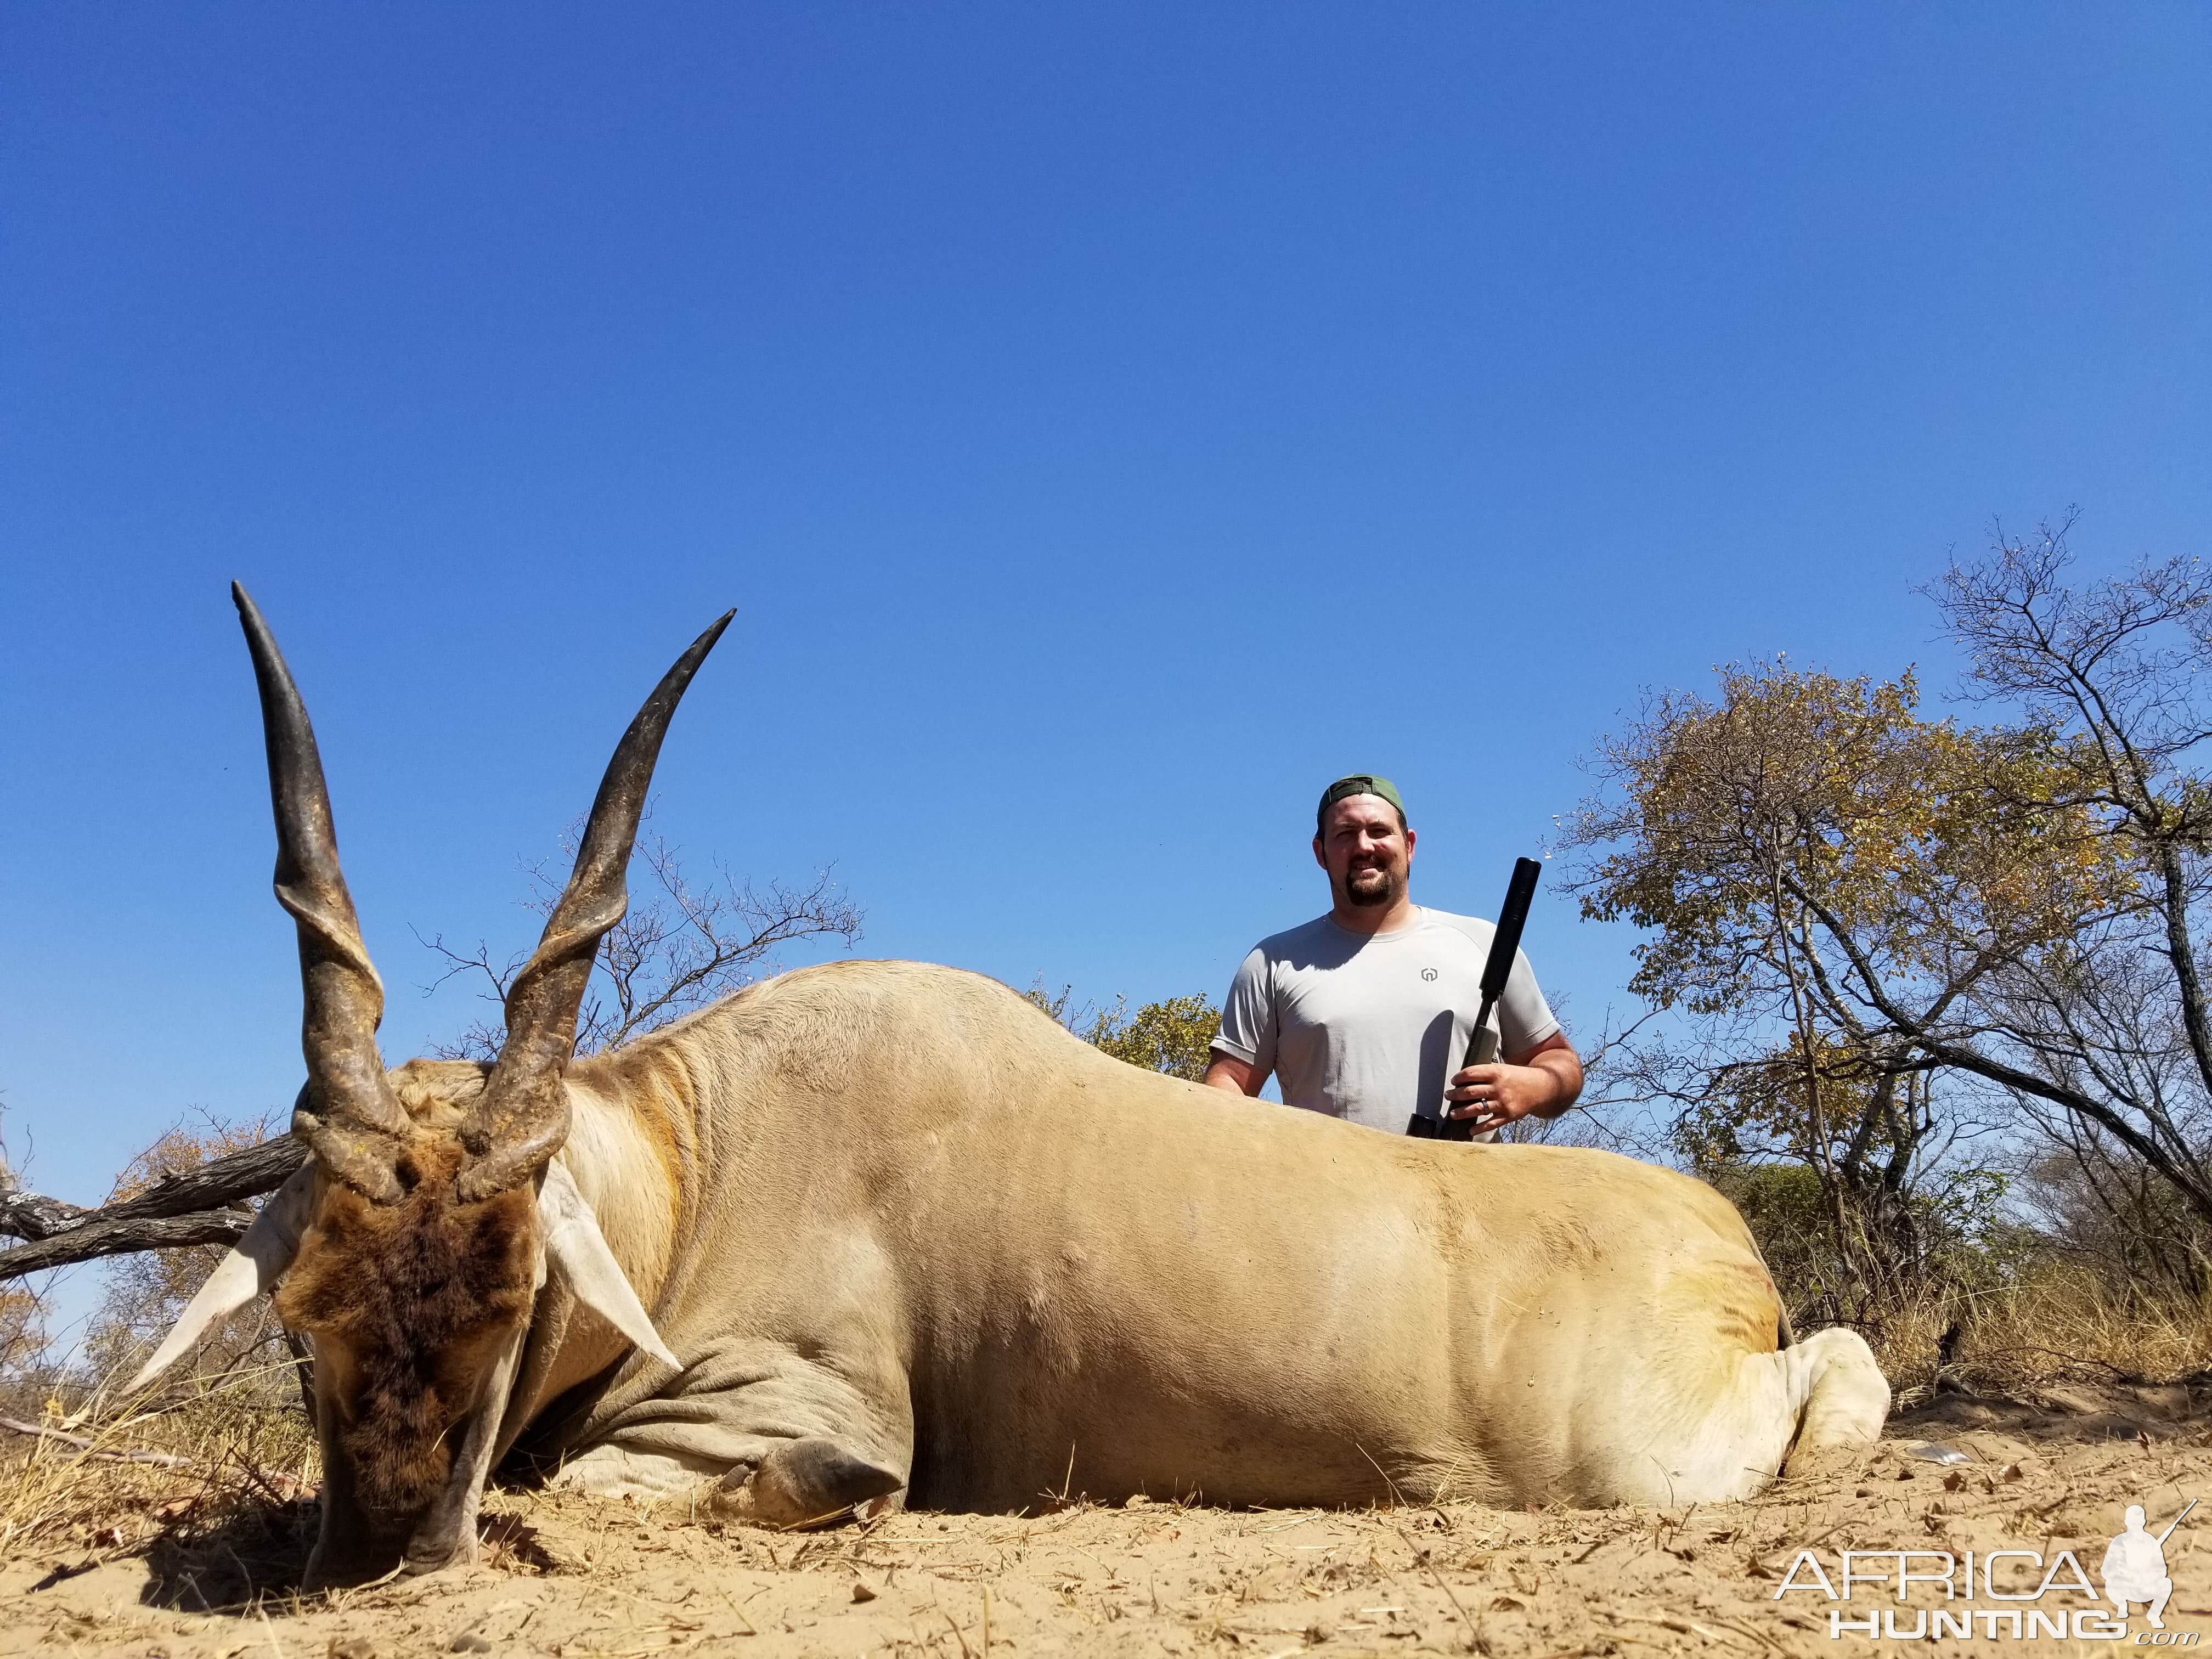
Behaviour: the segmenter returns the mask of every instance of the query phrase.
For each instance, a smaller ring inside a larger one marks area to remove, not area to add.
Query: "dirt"
[[[2212,1494],[2212,1422],[2187,1390],[2058,1390],[2028,1402],[1948,1400],[1892,1425],[1891,1437],[1851,1467],[1778,1485],[1754,1501],[1656,1510],[1503,1512],[1465,1504],[1349,1512],[1224,1510],[1160,1504],[1054,1506],[1023,1516],[896,1513],[869,1525],[797,1535],[699,1523],[678,1507],[515,1491],[488,1494],[483,1559],[468,1569],[311,1599],[292,1591],[314,1519],[312,1503],[252,1502],[216,1518],[144,1509],[0,1565],[0,1653],[363,1659],[403,1655],[903,1655],[1203,1654],[1229,1659],[1468,1652],[1535,1658],[1667,1653],[1833,1654],[1868,1644],[1861,1634],[1830,1635],[1830,1610],[1853,1620],[1899,1603],[1861,1584],[1847,1605],[1811,1589],[1776,1593],[1806,1547],[1832,1577],[1841,1549],[2072,1551],[2093,1576],[2131,1502],[2162,1527],[2191,1496]],[[2212,1638],[2211,1504],[2169,1538],[2167,1632]],[[2082,1642],[2014,1639],[2003,1619],[1938,1646],[1966,1652],[2079,1650]],[[1916,1587],[1905,1621],[1944,1601],[1941,1585]],[[1996,1583],[2033,1589],[2035,1569],[2014,1558]],[[2090,1602],[2056,1589],[2032,1606],[2066,1612]],[[1965,1454],[1964,1462],[1929,1462],[1929,1441]],[[2139,1607],[2127,1641],[2148,1632]]]

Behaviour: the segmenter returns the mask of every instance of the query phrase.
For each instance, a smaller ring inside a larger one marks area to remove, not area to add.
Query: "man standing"
[[[1272,1072],[1280,1078],[1285,1103],[1388,1131],[1435,1134],[1443,1115],[1469,1121],[1480,1139],[1524,1115],[1556,1116],[1573,1103],[1583,1082],[1580,1061],[1550,1012],[1526,958],[1518,953],[1495,1018],[1503,1062],[1456,1069],[1469,1042],[1493,924],[1413,905],[1407,887],[1415,842],[1399,793],[1389,780],[1364,773],[1339,779],[1324,792],[1318,809],[1313,855],[1329,877],[1333,907],[1324,916],[1265,939],[1249,954],[1231,983],[1205,1083],[1255,1097]]]

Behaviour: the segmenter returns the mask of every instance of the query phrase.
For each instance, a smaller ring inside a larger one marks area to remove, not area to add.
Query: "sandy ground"
[[[1864,1637],[1832,1638],[1823,1595],[1774,1593],[1798,1549],[1814,1547],[1832,1574],[1841,1548],[2074,1550],[2093,1575],[2128,1503],[2143,1503],[2156,1527],[2212,1485],[2212,1432],[2203,1400],[2178,1389],[1995,1406],[1954,1400],[1905,1422],[1855,1468],[1778,1486],[1754,1502],[1665,1510],[1504,1512],[1463,1505],[1346,1513],[1074,1504],[1023,1516],[893,1514],[867,1527],[792,1535],[698,1524],[679,1510],[522,1492],[489,1495],[484,1559],[468,1569],[307,1601],[291,1592],[313,1517],[311,1504],[250,1504],[205,1518],[142,1495],[131,1510],[0,1565],[0,1653],[338,1659],[454,1653],[638,1656],[682,1651],[758,1655],[1215,1654],[1258,1656],[1474,1653],[1504,1656],[1837,1653],[1870,1647]],[[2166,1626],[2212,1641],[2212,1504],[2172,1534],[2166,1553],[2176,1590]],[[2001,1625],[1954,1651],[2094,1650],[2098,1643],[2014,1640]],[[1909,1450],[1933,1438],[1972,1460],[1945,1467]],[[1940,1586],[1915,1590],[1912,1607],[1944,1606]],[[1847,1615],[1879,1609],[1862,1585]],[[2006,1586],[2033,1569],[2012,1559],[1997,1581]],[[2040,1607],[2087,1606],[2056,1591]]]

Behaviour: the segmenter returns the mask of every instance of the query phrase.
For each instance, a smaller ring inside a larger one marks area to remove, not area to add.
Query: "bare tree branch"
[[[96,1208],[82,1208],[23,1191],[1,1166],[0,1178],[15,1194],[13,1211],[0,1207],[0,1230],[31,1241],[42,1240],[98,1223],[173,1217],[236,1205],[240,1200],[271,1192],[305,1164],[309,1152],[304,1144],[286,1133],[162,1179],[131,1198]]]
[[[17,1434],[53,1441],[68,1446],[90,1460],[133,1462],[163,1468],[191,1468],[192,1460],[178,1455],[132,1448],[110,1449],[102,1446],[91,1438],[55,1428],[0,1415],[0,1428]]]
[[[858,940],[862,917],[823,869],[807,887],[756,889],[719,865],[714,884],[696,888],[687,880],[677,851],[658,837],[640,848],[658,891],[639,902],[603,941],[593,990],[580,1022],[578,1053],[595,1052],[657,1028],[744,985],[780,946],[815,935]],[[237,1242],[253,1218],[241,1201],[272,1191],[305,1164],[309,1150],[288,1133],[161,1178],[131,1198],[90,1210],[25,1190],[0,1152],[0,1233],[26,1241],[0,1253],[0,1283],[67,1264],[119,1254]],[[499,1004],[524,957],[495,966],[484,945],[470,953],[448,946],[440,936],[426,943],[449,964],[439,983],[456,974],[481,975],[487,986],[486,1000]],[[503,1027],[480,1020],[456,1043],[434,1050],[445,1058],[492,1058],[504,1037]],[[530,903],[542,914],[550,912],[564,885],[562,873],[543,865],[532,873],[539,891]]]
[[[761,969],[772,970],[777,949],[809,937],[835,937],[850,945],[861,936],[862,913],[843,896],[826,867],[803,888],[770,883],[764,890],[738,878],[718,860],[713,882],[696,886],[687,878],[679,851],[657,836],[637,849],[653,880],[602,942],[593,978],[579,1019],[577,1054],[597,1053],[659,1028],[750,982]],[[506,990],[527,955],[520,953],[496,963],[483,941],[471,951],[449,945],[440,934],[424,943],[447,964],[425,994],[457,975],[482,978],[482,999],[503,1009]],[[442,1059],[495,1059],[505,1037],[502,1021],[488,1018],[472,1023],[456,1041],[433,1048]],[[562,891],[562,860],[552,859],[528,869],[535,891],[526,904],[539,914],[548,914]]]

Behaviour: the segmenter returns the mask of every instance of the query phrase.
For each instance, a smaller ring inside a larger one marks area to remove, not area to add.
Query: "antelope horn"
[[[627,911],[625,873],[660,747],[673,713],[690,682],[735,614],[732,611],[701,635],[669,670],[627,729],[606,770],[591,810],[570,881],[548,921],[538,946],[506,993],[506,1042],[483,1091],[464,1120],[459,1137],[473,1161],[461,1172],[457,1188],[463,1201],[479,1200],[532,1176],[566,1141],[570,1119],[562,1078],[574,1048],[579,1012],[601,939]]]
[[[260,696],[278,846],[274,879],[276,897],[296,921],[304,992],[302,1046],[308,1076],[294,1110],[293,1128],[331,1174],[377,1203],[396,1202],[404,1191],[393,1168],[398,1144],[410,1136],[411,1123],[388,1082],[374,1037],[384,1008],[382,988],[361,935],[356,915],[341,871],[326,785],[308,714],[271,633],[243,586],[234,582],[232,590],[252,656]]]

